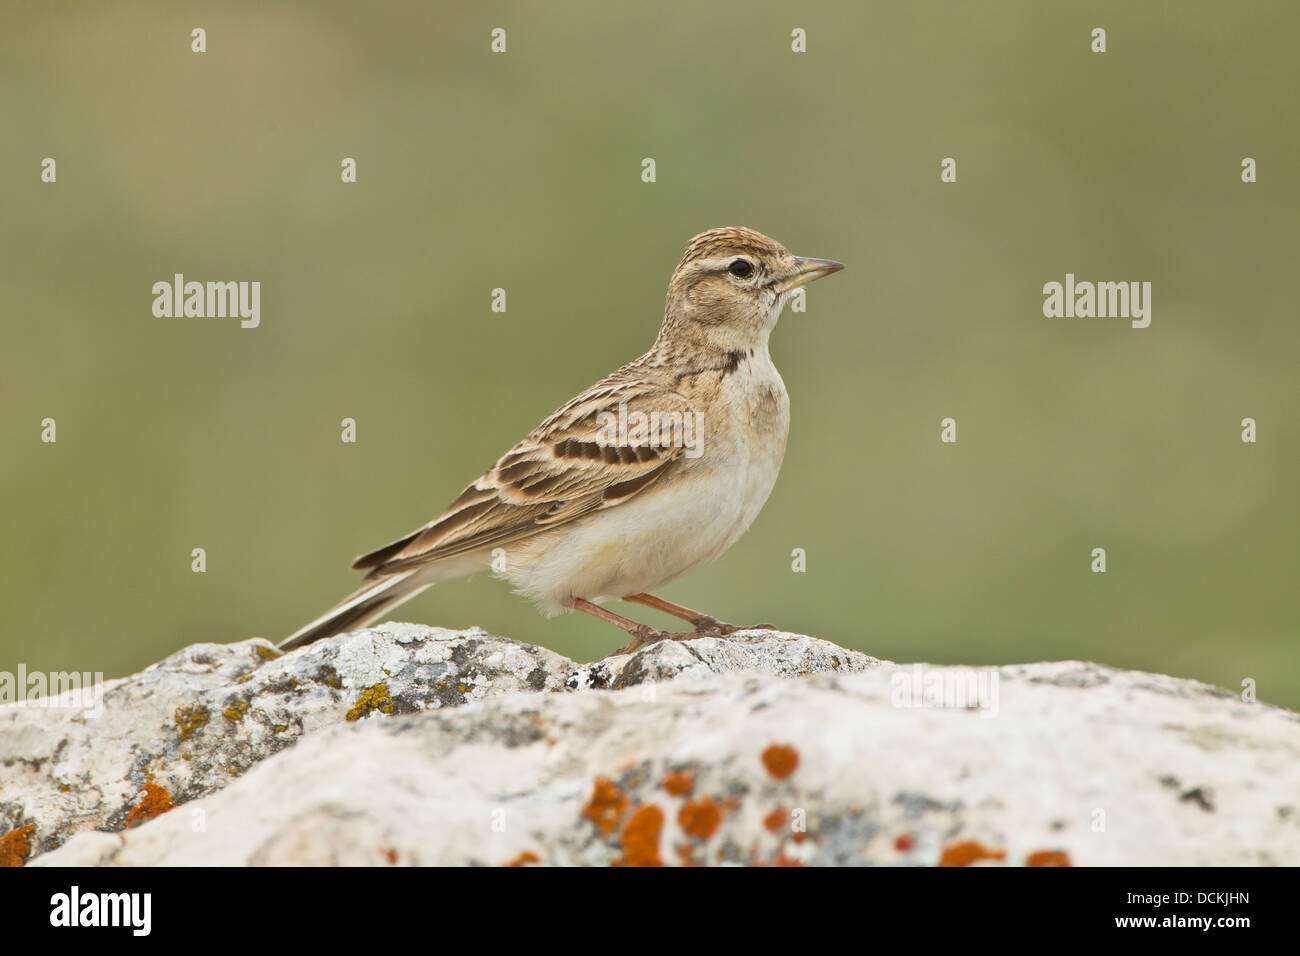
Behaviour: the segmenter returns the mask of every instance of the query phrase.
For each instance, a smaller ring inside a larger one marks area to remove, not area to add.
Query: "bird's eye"
[[[728,267],[728,271],[733,275],[740,278],[748,278],[753,272],[753,267],[750,262],[743,258],[739,258],[732,261]]]

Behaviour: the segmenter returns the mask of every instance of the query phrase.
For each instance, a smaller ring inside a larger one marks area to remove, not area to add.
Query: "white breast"
[[[783,457],[789,425],[789,404],[783,381],[765,350],[757,351],[723,379],[718,401],[705,411],[706,438],[701,455],[628,501],[565,526],[548,535],[521,542],[509,549],[505,577],[549,614],[562,610],[575,596],[598,602],[654,590],[718,557],[748,529],[772,491]]]

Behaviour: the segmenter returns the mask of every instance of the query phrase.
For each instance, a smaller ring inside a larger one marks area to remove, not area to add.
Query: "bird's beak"
[[[783,294],[805,285],[815,280],[843,269],[844,265],[838,261],[810,258],[796,258],[794,269],[777,284],[777,291]]]

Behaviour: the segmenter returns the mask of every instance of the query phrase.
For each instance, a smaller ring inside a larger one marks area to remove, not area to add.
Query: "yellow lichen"
[[[237,724],[246,714],[248,710],[248,704],[244,702],[237,702],[226,709],[223,713],[226,720],[233,724]]]
[[[174,716],[175,722],[180,729],[180,740],[188,739],[205,726],[209,718],[209,713],[206,707],[198,706],[178,708]]]
[[[379,683],[365,689],[345,716],[347,721],[356,721],[377,710],[384,714],[393,714],[395,710],[394,705],[388,692],[388,687],[386,683]]]

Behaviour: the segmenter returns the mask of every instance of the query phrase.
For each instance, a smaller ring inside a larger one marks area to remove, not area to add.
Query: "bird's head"
[[[765,342],[790,294],[803,285],[844,268],[840,262],[796,257],[775,240],[746,227],[724,227],[703,232],[692,239],[669,284],[664,327],[661,336],[667,334],[700,340],[724,349],[744,348]]]

